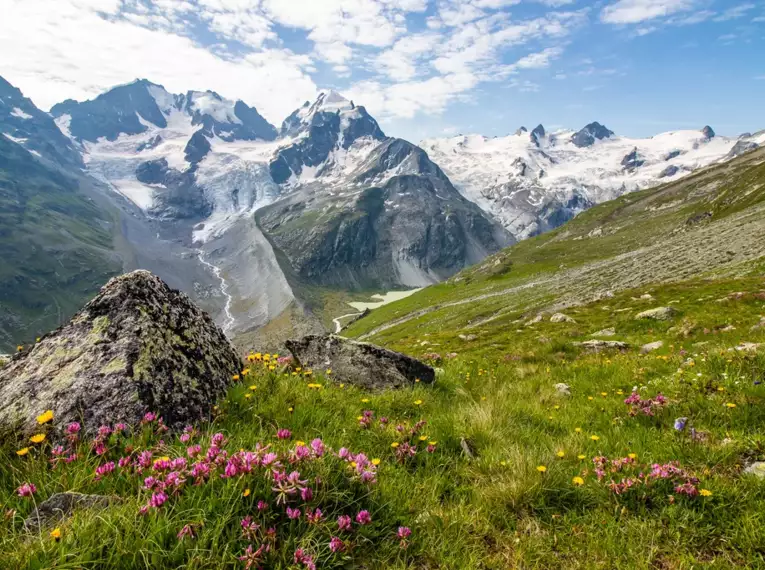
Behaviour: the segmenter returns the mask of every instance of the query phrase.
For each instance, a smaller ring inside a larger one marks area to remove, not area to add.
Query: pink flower
[[[185,443],[187,443],[191,438],[190,434],[184,433],[179,438],[180,442]]]
[[[109,436],[112,432],[112,430],[109,426],[105,425],[103,425],[98,428],[98,430],[97,434],[99,438],[105,438]]]
[[[268,509],[268,503],[260,499],[257,503],[256,507],[258,511],[264,511]]]
[[[304,502],[307,502],[312,500],[313,496],[313,492],[311,488],[310,487],[306,487],[302,489],[301,490],[301,497]]]
[[[341,515],[337,521],[339,531],[348,531],[351,529],[352,523],[350,516],[345,515]]]
[[[217,433],[212,436],[212,441],[211,439],[212,445],[213,445],[217,447],[221,447],[225,445],[227,441],[223,433]]]
[[[310,445],[315,455],[319,457],[323,456],[325,452],[325,446],[321,439],[317,438],[312,440]]]
[[[122,432],[127,431],[127,425],[123,423],[116,423],[114,427],[115,432]]]
[[[94,450],[97,455],[105,455],[108,450],[108,449],[105,444],[101,441],[96,441]]]
[[[342,552],[346,549],[344,542],[338,537],[333,536],[330,541],[329,545],[330,549],[333,553]]]
[[[295,551],[293,560],[295,564],[302,564],[310,570],[316,570],[316,566],[313,560],[312,556],[306,554],[303,550],[299,548]]]
[[[408,538],[411,534],[411,530],[409,527],[399,526],[397,532],[397,537],[400,539],[404,539]]]
[[[31,497],[38,490],[34,484],[25,482],[17,490],[17,492],[20,497]]]
[[[301,510],[299,509],[294,509],[288,506],[286,510],[288,518],[294,520],[300,518],[301,514]]]
[[[194,529],[192,525],[187,524],[178,532],[177,536],[178,540],[182,541],[186,537],[190,538],[194,538],[195,534]]]
[[[151,422],[155,421],[157,417],[156,414],[155,414],[151,412],[147,412],[144,416],[141,422],[143,424],[151,423]]]
[[[310,524],[316,524],[320,522],[323,518],[323,514],[321,510],[317,508],[314,512],[310,508],[306,512],[306,518]]]
[[[338,452],[338,457],[341,459],[346,459],[349,457],[350,453],[348,449],[344,447],[342,447]]]
[[[167,494],[162,491],[152,493],[152,496],[149,503],[151,507],[158,508],[164,504],[168,499]]]
[[[118,466],[121,468],[125,468],[129,466],[130,465],[131,459],[128,455],[124,457],[120,458],[118,462]]]
[[[278,430],[276,436],[277,438],[283,440],[290,439],[292,435],[291,431],[287,429],[283,428],[283,429]]]
[[[186,451],[188,456],[188,457],[193,458],[200,454],[201,452],[201,446],[199,445],[195,445],[188,447]]]
[[[151,451],[146,450],[140,453],[138,457],[138,462],[139,466],[143,468],[147,468],[151,465],[152,455]]]
[[[81,429],[81,425],[77,422],[72,422],[67,426],[66,430],[68,435],[75,435],[79,433]]]
[[[104,476],[113,472],[115,468],[115,463],[112,460],[96,468],[95,479],[100,480]]]
[[[372,522],[370,513],[366,510],[361,510],[356,516],[356,522],[361,525],[366,525]]]

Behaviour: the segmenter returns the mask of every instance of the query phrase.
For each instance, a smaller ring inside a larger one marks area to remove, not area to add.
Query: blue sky
[[[417,141],[425,137],[477,132],[488,135],[510,134],[520,125],[577,128],[596,119],[620,134],[645,137],[662,131],[711,125],[718,133],[732,135],[765,128],[765,0],[107,0],[0,0],[0,45],[15,47],[0,52],[0,73],[45,109],[64,98],[87,99],[114,85],[144,76],[174,92],[209,89],[254,105],[277,126],[290,111],[325,88],[334,88],[369,108],[388,134]]]

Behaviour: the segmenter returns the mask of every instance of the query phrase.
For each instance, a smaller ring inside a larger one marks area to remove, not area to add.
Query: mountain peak
[[[716,136],[715,132],[712,128],[711,126],[707,125],[702,129],[702,132],[705,137],[705,138],[710,139]]]
[[[613,131],[596,121],[588,124],[575,134],[573,135],[571,140],[573,144],[580,148],[592,146],[596,139],[601,140],[614,135]]]

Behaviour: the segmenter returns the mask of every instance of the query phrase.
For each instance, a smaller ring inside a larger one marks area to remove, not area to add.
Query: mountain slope
[[[586,211],[555,231],[522,242],[493,256],[443,283],[423,290],[402,301],[375,310],[349,328],[348,334],[388,342],[421,337],[425,333],[443,336],[442,344],[455,347],[457,331],[494,338],[510,327],[515,327],[541,310],[553,310],[608,296],[618,290],[705,276],[746,275],[761,271],[765,247],[765,149],[757,149],[726,163],[702,170],[678,181],[656,188],[629,194]]]
[[[646,188],[685,176],[699,168],[732,158],[765,143],[765,131],[752,135],[746,134],[736,139],[716,136],[710,126],[698,131],[678,131],[663,133],[647,139],[635,139],[619,136],[595,121],[577,132],[562,130],[547,133],[541,124],[529,133],[522,127],[514,135],[498,138],[471,135],[442,139],[426,139],[420,144],[444,170],[460,191],[497,217],[513,235],[520,239],[553,229],[587,208],[629,192]]]

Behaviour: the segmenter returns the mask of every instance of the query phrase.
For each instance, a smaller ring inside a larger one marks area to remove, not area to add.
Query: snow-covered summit
[[[530,133],[522,129],[510,136],[490,138],[479,135],[466,135],[422,140],[420,144],[442,168],[462,193],[498,218],[516,237],[523,238],[548,230],[566,221],[584,209],[627,192],[649,187],[688,174],[694,170],[728,158],[765,142],[765,133],[736,138],[716,136],[712,129],[671,131],[642,139],[616,135],[600,123],[594,122],[578,131],[564,129],[548,132],[540,125]]]

